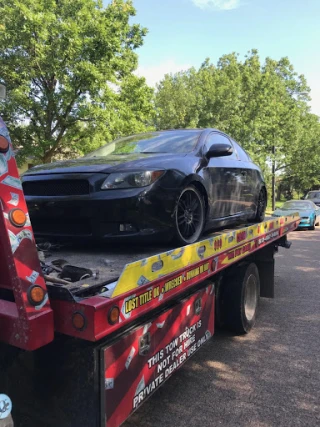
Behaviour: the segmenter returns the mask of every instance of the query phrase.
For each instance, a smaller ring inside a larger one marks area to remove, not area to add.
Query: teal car
[[[292,200],[284,203],[281,208],[277,208],[274,212],[272,216],[276,217],[285,216],[294,213],[298,213],[301,219],[300,223],[299,228],[307,228],[314,231],[316,225],[319,225],[320,219],[320,208],[311,201],[305,200],[301,201],[297,200]]]

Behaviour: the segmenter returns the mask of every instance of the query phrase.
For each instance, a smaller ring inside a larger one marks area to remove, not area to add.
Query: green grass
[[[272,201],[270,200],[269,199],[268,204],[266,210],[266,214],[270,215],[271,214],[273,213],[272,206]],[[282,200],[280,201],[276,201],[275,206],[276,209],[282,206],[285,201],[286,200]]]

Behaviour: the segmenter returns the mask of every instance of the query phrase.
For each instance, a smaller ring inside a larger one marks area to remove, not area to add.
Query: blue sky
[[[242,55],[253,48],[258,49],[262,60],[267,56],[277,59],[287,55],[298,73],[305,75],[311,89],[312,100],[311,105],[313,113],[320,114],[320,0],[159,0],[132,0],[138,13],[133,20],[148,28],[149,32],[145,39],[144,46],[137,51],[139,55],[139,74],[145,76],[149,84],[154,85],[165,73],[174,72],[194,66],[198,68],[207,56],[215,63],[221,55],[235,51]]]

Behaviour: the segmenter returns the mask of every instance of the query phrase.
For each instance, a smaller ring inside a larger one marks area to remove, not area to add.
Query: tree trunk
[[[42,162],[43,164],[46,163],[51,163],[52,159],[52,154],[49,152],[45,154],[42,158]]]
[[[277,188],[276,193],[276,200],[279,201],[281,200],[282,192],[282,187],[281,183],[280,183]]]

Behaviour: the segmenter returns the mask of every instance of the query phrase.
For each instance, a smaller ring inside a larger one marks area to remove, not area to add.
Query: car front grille
[[[90,190],[89,183],[88,181],[82,179],[76,180],[64,180],[60,179],[58,180],[30,181],[27,181],[22,184],[25,195],[30,196],[61,196],[84,195],[89,194]]]
[[[92,234],[92,230],[90,222],[88,219],[76,219],[78,218],[71,219],[65,218],[62,220],[58,220],[58,222],[56,218],[44,218],[38,219],[32,222],[33,230],[36,236],[38,235],[67,236],[89,236]]]

